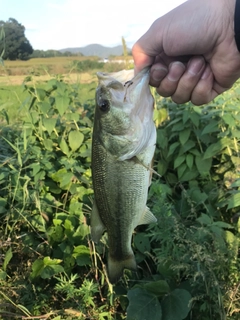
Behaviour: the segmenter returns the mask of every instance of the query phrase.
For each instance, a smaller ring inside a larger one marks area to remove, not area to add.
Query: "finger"
[[[200,79],[205,69],[206,65],[204,58],[200,56],[196,56],[191,59],[188,64],[187,68],[185,72],[180,79],[177,86],[176,90],[172,96],[172,100],[177,103],[185,103],[192,99],[191,98],[191,97],[195,87]]]
[[[164,63],[160,62],[156,63],[151,67],[150,75],[150,79],[149,84],[154,87],[158,87],[160,83],[165,77],[168,73],[168,68]]]
[[[191,102],[196,105],[200,105],[208,103],[214,99],[218,94],[216,90],[214,90],[214,76],[212,72],[211,67],[207,65],[200,79],[194,89],[191,96]]]
[[[162,81],[158,81],[157,77],[156,79],[155,77],[155,82],[157,89],[157,91],[161,96],[166,97],[172,96],[176,90],[178,85],[178,82],[181,77],[184,73],[186,68],[184,64],[178,61],[175,61],[169,65],[169,70],[167,75]],[[152,70],[152,76],[153,78],[155,73]]]

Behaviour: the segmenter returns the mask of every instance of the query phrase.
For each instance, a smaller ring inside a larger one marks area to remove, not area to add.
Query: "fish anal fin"
[[[109,281],[113,284],[114,284],[122,277],[124,269],[135,271],[137,270],[137,266],[135,258],[133,253],[130,254],[132,255],[130,255],[124,259],[120,260],[115,260],[109,253],[108,260],[108,269],[107,267]]]
[[[154,223],[158,222],[157,221],[156,217],[154,216],[148,207],[146,207],[142,216],[141,217],[141,218],[138,224],[139,225]]]
[[[100,240],[102,236],[102,235],[106,229],[106,228],[101,219],[99,213],[95,200],[94,199],[91,215],[91,237],[94,242],[98,243]]]

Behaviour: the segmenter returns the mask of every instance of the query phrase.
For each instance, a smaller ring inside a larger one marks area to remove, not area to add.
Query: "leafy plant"
[[[36,85],[26,79],[24,86],[28,108],[23,122],[13,126],[2,126],[0,140],[0,235],[1,240],[0,263],[0,317],[44,317],[57,320],[93,319],[142,320],[146,318],[166,320],[188,320],[237,319],[240,307],[239,284],[239,245],[240,233],[239,210],[240,201],[239,192],[240,183],[239,170],[239,86],[215,100],[213,104],[200,108],[190,104],[178,105],[155,95],[156,105],[154,116],[157,127],[157,144],[154,168],[162,177],[155,176],[149,190],[148,206],[158,219],[158,223],[148,226],[139,226],[133,236],[133,247],[138,266],[137,274],[126,270],[123,279],[113,287],[109,282],[106,274],[107,236],[103,236],[100,243],[96,245],[90,240],[89,219],[93,195],[90,165],[92,125],[94,107],[91,100],[82,104],[78,86],[66,84],[60,76],[40,85]],[[2,121],[8,120],[3,114]]]

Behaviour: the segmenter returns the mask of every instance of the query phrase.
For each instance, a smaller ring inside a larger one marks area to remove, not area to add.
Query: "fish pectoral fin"
[[[156,217],[154,216],[148,207],[146,207],[144,212],[138,224],[139,225],[145,224],[156,223],[157,221]]]
[[[102,235],[106,229],[106,228],[101,219],[99,213],[95,200],[94,199],[91,215],[91,237],[94,242],[98,243],[100,240],[102,236]]]

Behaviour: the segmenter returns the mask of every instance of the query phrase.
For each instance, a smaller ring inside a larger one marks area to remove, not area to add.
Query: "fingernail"
[[[205,64],[205,60],[203,58],[199,57],[198,58],[194,58],[189,61],[187,68],[188,72],[193,75],[197,75],[202,69]]]
[[[159,65],[157,68],[156,66],[152,72],[152,76],[151,74],[153,80],[158,82],[162,80],[166,75],[168,73],[168,69],[163,67],[159,67]]]
[[[201,80],[204,80],[208,78],[211,73],[211,70],[209,66],[207,66],[204,71],[201,77]]]
[[[169,81],[173,81],[174,82],[178,81],[184,72],[185,71],[185,67],[183,63],[176,61],[177,62],[172,62],[169,66],[169,72],[167,77]]]

